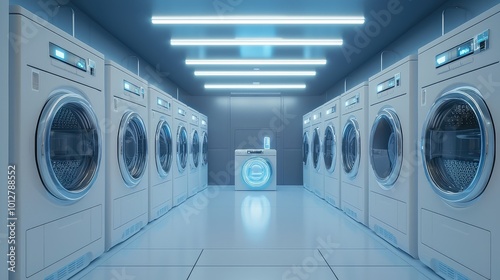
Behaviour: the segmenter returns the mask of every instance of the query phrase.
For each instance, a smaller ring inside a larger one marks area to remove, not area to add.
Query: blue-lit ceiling
[[[305,84],[307,89],[278,90],[284,94],[315,95],[322,94],[338,81],[342,79],[368,59],[379,54],[385,47],[439,7],[445,0],[259,0],[154,0],[132,1],[109,0],[105,1],[91,0],[73,0],[72,2],[112,34],[152,65],[170,74],[167,77],[191,95],[229,94],[235,90],[217,90],[205,89],[204,84]],[[364,25],[152,25],[151,20],[152,16],[206,16],[217,17],[242,16],[365,16]],[[344,46],[171,46],[170,39],[233,39],[236,38],[328,39],[343,39]],[[244,65],[240,66],[194,66],[185,64],[185,59],[327,59],[327,65],[295,66]],[[229,77],[195,76],[194,71],[317,71],[316,76],[292,77],[273,76],[269,77]]]

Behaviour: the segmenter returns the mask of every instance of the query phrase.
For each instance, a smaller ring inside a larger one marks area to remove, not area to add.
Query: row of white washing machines
[[[10,218],[15,219],[15,243],[11,244],[16,253],[16,272],[11,274],[9,279],[66,279],[77,273],[105,251],[135,234],[144,226],[207,186],[208,150],[207,117],[188,107],[112,61],[106,60],[100,53],[19,6],[10,6],[10,92],[9,161],[16,169],[16,207]]]
[[[388,242],[421,261],[445,279],[500,279],[500,222],[496,215],[500,209],[500,189],[497,184],[500,179],[500,168],[495,164],[499,153],[495,127],[500,121],[500,110],[495,109],[500,103],[500,4],[443,36],[420,48],[418,54],[407,57],[370,78],[367,82],[355,87],[304,116],[303,137],[304,186],[357,221],[367,226]]]

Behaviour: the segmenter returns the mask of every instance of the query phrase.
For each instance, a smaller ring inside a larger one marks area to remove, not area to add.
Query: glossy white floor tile
[[[339,210],[300,187],[279,186],[277,191],[254,192],[244,191],[235,192],[232,187],[212,187],[198,194],[147,226],[136,235],[107,252],[74,278],[81,279],[261,279],[440,279],[416,260],[389,245],[362,225],[352,220]]]

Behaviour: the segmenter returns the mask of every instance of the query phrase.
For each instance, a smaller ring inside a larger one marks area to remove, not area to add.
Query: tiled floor
[[[100,279],[110,280],[167,279],[211,280],[280,279],[286,280],[323,279],[351,280],[356,279],[441,279],[418,261],[395,249],[376,236],[367,228],[353,221],[341,212],[302,188],[280,186],[276,192],[235,192],[231,187],[212,187],[196,195],[161,218],[151,223],[135,236],[107,252],[73,278],[89,280]]]

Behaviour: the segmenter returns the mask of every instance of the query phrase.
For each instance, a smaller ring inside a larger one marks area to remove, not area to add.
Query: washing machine
[[[418,88],[417,71],[417,55],[411,55],[394,64],[383,71],[369,78],[369,122],[370,126],[369,151],[370,166],[369,171],[369,227],[378,235],[394,246],[406,252],[413,257],[417,259],[417,224],[418,220],[417,211],[417,156],[418,152],[417,129],[417,92]]]
[[[173,108],[172,97],[156,87],[150,85],[148,91],[149,113],[148,142],[149,150],[149,213],[149,221],[153,221],[168,212],[172,207],[172,189],[173,185],[172,174],[173,150],[174,151],[172,126],[173,124],[172,114]]]
[[[340,134],[341,136],[340,117],[340,96],[326,103],[323,107],[323,156],[322,156],[324,168],[324,184],[325,200],[334,207],[340,208],[340,162],[340,145],[341,141]]]
[[[323,159],[322,148],[323,134],[322,107],[317,107],[313,112],[311,116],[311,142],[310,146],[311,150],[311,190],[320,198],[324,199],[324,172]]]
[[[187,198],[188,192],[188,180],[187,175],[189,171],[188,161],[189,153],[188,147],[189,143],[188,127],[189,121],[188,107],[180,101],[174,99],[173,101],[174,107],[173,118],[174,136],[174,146],[175,148],[173,180],[173,205],[177,206],[184,202]]]
[[[310,151],[311,135],[310,131],[311,125],[311,113],[307,113],[307,114],[303,116],[303,134],[302,149],[303,171],[303,185],[305,189],[311,191],[311,155]]]
[[[260,191],[264,190],[269,191],[275,191],[277,183],[276,174],[277,170],[276,165],[277,162],[276,157],[277,154],[275,149],[237,149],[235,152],[235,191],[243,190]]]
[[[500,279],[500,223],[496,216],[500,209],[500,189],[498,185],[500,178],[500,169],[495,161],[500,157],[495,127],[500,123],[500,111],[496,108],[500,103],[498,82],[500,78],[500,4],[452,31],[419,49],[418,63],[419,87],[418,111],[419,135],[421,149],[420,158],[418,197],[419,219],[419,239],[418,250],[421,261],[445,279]]]
[[[148,85],[146,81],[114,62],[106,59],[105,66],[106,88],[106,120],[108,121],[106,138],[108,147],[106,157],[107,174],[106,179],[106,250],[126,240],[135,234],[148,223],[148,205],[149,201],[148,192],[149,185],[148,180],[148,133],[147,129],[149,112],[146,92]]]
[[[341,179],[341,209],[349,216],[355,220],[365,225],[368,225],[368,167],[369,163],[368,158],[368,144],[369,140],[368,119],[368,83],[366,81],[341,95],[341,122],[342,132],[341,155],[342,168]]]
[[[9,68],[10,78],[9,91],[10,121],[8,134],[10,145],[9,162],[13,167],[9,169],[9,182],[6,173],[4,190],[9,195],[9,216],[4,226],[8,225],[9,232],[15,236],[15,243],[10,243],[9,259],[15,263],[15,273],[9,273],[9,279],[67,279],[85,267],[104,252],[104,195],[106,167],[103,157],[106,151],[104,128],[100,125],[105,116],[104,65],[104,56],[87,45],[46,22],[41,23],[39,17],[18,6],[11,6],[9,13],[11,39],[29,38],[26,42],[9,45]],[[2,204],[6,211],[8,204]]]
[[[188,184],[188,197],[195,195],[200,189],[200,150],[201,142],[200,138],[199,123],[199,113],[195,110],[191,108],[188,108],[188,117],[189,121],[188,123],[189,145],[189,154],[188,158],[189,158]]]
[[[200,113],[200,134],[201,138],[200,139],[201,143],[200,152],[200,191],[206,189],[208,186],[208,117]]]

